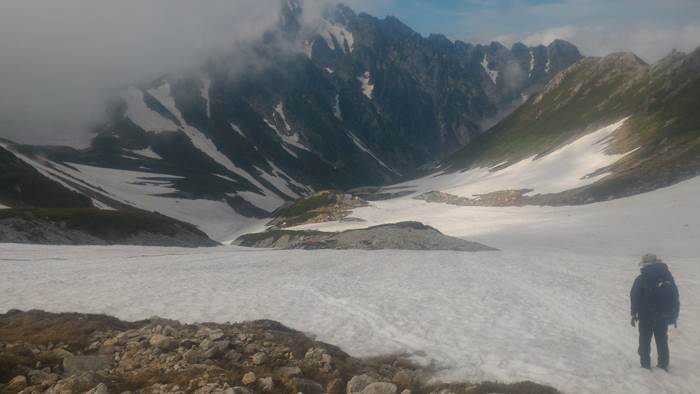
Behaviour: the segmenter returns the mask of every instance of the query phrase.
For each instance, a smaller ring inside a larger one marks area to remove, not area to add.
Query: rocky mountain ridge
[[[190,211],[205,211],[221,224],[203,229],[216,238],[227,222],[246,222],[265,217],[281,205],[317,190],[385,184],[412,177],[419,167],[439,159],[466,144],[561,71],[582,58],[575,46],[560,40],[548,46],[527,47],[519,43],[508,49],[501,44],[477,45],[451,41],[440,35],[423,37],[393,17],[380,19],[340,6],[328,10],[322,19],[309,26],[302,24],[303,9],[298,1],[284,1],[279,25],[237,54],[215,56],[193,73],[170,75],[125,89],[109,108],[109,121],[96,128],[91,148],[81,150],[65,147],[23,146],[7,143],[5,148],[66,188],[89,197],[93,206],[118,208],[131,207],[158,212],[199,225],[204,223],[203,217]],[[132,190],[135,184],[149,185],[141,191]],[[0,194],[0,203],[16,206]]]
[[[604,141],[605,152],[610,155],[625,154],[619,161],[588,176],[606,175],[592,184],[555,194],[531,196],[525,199],[545,205],[560,205],[581,204],[618,198],[650,191],[700,175],[700,120],[695,109],[700,101],[700,47],[686,55],[675,51],[651,67],[632,53],[615,53],[602,58],[586,58],[559,74],[537,94],[488,132],[443,162],[439,170],[451,173],[476,168],[492,168],[495,173],[531,157],[540,158],[600,128],[623,120],[621,126]]]

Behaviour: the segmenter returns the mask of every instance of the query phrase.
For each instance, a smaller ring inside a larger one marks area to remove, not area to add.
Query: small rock
[[[368,385],[360,392],[363,394],[396,394],[397,390],[397,386],[392,383],[382,382],[376,382]]]
[[[391,381],[398,386],[406,388],[411,387],[413,380],[413,375],[410,371],[404,370],[400,370],[396,372]]]
[[[318,383],[309,379],[297,378],[294,385],[296,392],[300,392],[306,394],[324,394],[324,390],[322,386]]]
[[[252,361],[255,365],[259,365],[263,364],[266,360],[267,359],[267,355],[263,352],[258,352],[252,356]]]
[[[245,387],[237,386],[235,387],[233,387],[233,394],[253,394],[253,392],[249,389]]]
[[[358,393],[362,391],[366,387],[370,384],[375,382],[377,380],[368,375],[365,374],[361,375],[357,375],[351,378],[347,385],[347,389],[346,390],[347,394]]]
[[[344,394],[344,386],[343,382],[339,379],[338,380],[337,378],[332,380],[327,384],[326,389],[326,393],[333,394]]]
[[[29,383],[33,385],[51,386],[55,384],[59,381],[61,377],[57,374],[51,373],[49,368],[45,368],[44,370],[33,370],[28,373],[29,379]]]
[[[257,379],[257,378],[254,372],[253,373],[252,371],[245,374],[242,379],[242,383],[245,385],[248,385],[254,383]]]
[[[241,357],[241,354],[235,350],[230,350],[229,352],[225,354],[224,358],[235,363],[239,361]]]
[[[403,394],[412,394],[411,390],[407,389],[405,389],[400,393]]]
[[[195,364],[200,363],[203,358],[203,353],[199,350],[195,348],[186,351],[183,355],[184,359],[189,363],[191,364]]]
[[[101,383],[97,385],[97,386],[90,390],[85,393],[86,394],[109,394],[109,391],[107,387],[104,383]]]
[[[154,347],[155,347],[164,351],[173,350],[177,346],[173,340],[169,337],[159,334],[154,334],[149,340],[149,344]]]
[[[66,357],[72,356],[74,355],[70,352],[62,348],[58,348],[51,351],[52,352],[54,357],[61,360],[65,358]]]
[[[283,378],[288,379],[301,375],[302,371],[299,367],[281,367],[276,370],[277,375],[278,375]]]
[[[224,337],[224,334],[222,330],[214,330],[210,332],[208,336],[210,340],[215,341]]]
[[[21,375],[19,375],[14,378],[7,383],[7,386],[5,386],[5,391],[10,392],[18,392],[22,390],[27,387],[28,382],[26,377]]]
[[[95,371],[107,368],[109,364],[108,358],[101,356],[77,356],[73,356],[65,357],[63,361],[63,368],[67,375],[73,375],[83,371]]]
[[[179,347],[181,347],[184,349],[190,349],[198,344],[194,341],[188,339],[184,339],[186,340],[182,340],[179,344]]]
[[[204,339],[199,345],[203,350],[207,350],[211,348],[212,347],[214,342],[208,339]]]
[[[116,337],[112,338],[110,338],[105,341],[104,342],[102,345],[104,347],[112,347],[116,346],[120,344],[120,340]]]
[[[272,391],[274,387],[274,383],[272,377],[267,377],[259,379],[259,381],[260,387],[262,391],[267,392],[268,392]]]

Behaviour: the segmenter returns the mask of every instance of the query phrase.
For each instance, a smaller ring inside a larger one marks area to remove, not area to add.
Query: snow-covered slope
[[[429,176],[386,188],[387,191],[397,190],[414,192],[412,196],[431,191],[437,191],[463,197],[473,198],[479,195],[509,190],[532,189],[526,195],[558,193],[592,184],[608,175],[606,168],[625,157],[629,152],[622,154],[607,154],[612,135],[625,123],[626,119],[622,120],[601,128],[579,138],[552,152],[536,155],[514,163],[502,162],[490,168],[479,167],[460,172],[440,172]]]
[[[700,214],[692,197],[700,193],[700,178],[650,193],[586,206],[547,208],[536,207],[514,208],[459,207],[406,199],[377,202],[354,213],[372,223],[420,219],[444,232],[497,246],[503,251],[482,253],[383,251],[264,251],[225,247],[206,250],[156,249],[116,247],[86,248],[1,245],[0,276],[11,279],[0,281],[0,308],[40,308],[56,311],[104,312],[135,321],[155,314],[188,321],[237,321],[270,317],[339,345],[353,354],[367,356],[404,351],[416,354],[416,361],[433,362],[442,378],[465,380],[495,379],[505,381],[532,379],[572,393],[694,393],[700,382],[694,368],[700,361],[700,340],[695,329],[700,323],[700,271],[696,241],[700,236]],[[637,272],[639,255],[654,251],[669,263],[681,291],[682,310],[678,328],[670,328],[671,372],[645,371],[638,366],[636,329],[629,326],[628,291]],[[358,226],[347,222],[342,228]]]

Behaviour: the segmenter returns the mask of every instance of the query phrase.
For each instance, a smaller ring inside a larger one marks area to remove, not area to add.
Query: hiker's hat
[[[654,254],[648,253],[643,256],[639,264],[640,268],[643,268],[655,263],[659,261],[657,256]]]

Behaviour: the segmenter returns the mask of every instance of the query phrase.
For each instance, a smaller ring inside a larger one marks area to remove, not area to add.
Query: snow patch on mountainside
[[[340,101],[339,94],[336,94],[335,99],[333,110],[334,115],[337,119],[342,121],[343,120],[341,108],[340,110]]]
[[[274,110],[283,123],[285,130],[280,130],[275,124],[264,118],[263,119],[268,126],[273,129],[282,140],[284,144],[308,151],[312,151],[307,146],[302,143],[298,134],[299,133],[294,132],[288,122],[284,110],[284,106],[281,102],[275,106]],[[294,157],[298,157],[297,154],[283,145],[283,148]]]
[[[255,223],[255,219],[247,218],[237,213],[224,201],[216,201],[201,199],[190,199],[169,197],[165,195],[177,192],[172,182],[181,177],[154,173],[140,172],[103,168],[71,163],[65,166],[57,164],[64,171],[79,179],[83,179],[86,183],[98,186],[111,197],[124,203],[149,211],[155,211],[170,217],[197,225],[200,229],[216,240],[222,240],[234,234]]]
[[[204,100],[205,100],[206,106],[207,117],[211,119],[211,113],[210,94],[211,80],[209,79],[204,79],[203,82],[203,86],[201,90],[201,95]]]
[[[371,82],[371,76],[369,71],[367,71],[361,76],[357,77],[357,79],[361,84],[362,91],[365,96],[370,99],[374,98],[373,97],[374,86]]]
[[[127,107],[125,115],[135,124],[144,130],[157,132],[164,131],[175,131],[179,128],[175,123],[149,108],[144,101],[144,92],[135,87],[129,87],[122,95]]]
[[[528,78],[530,78],[531,77],[535,67],[535,60],[534,55],[532,49],[530,49],[529,52],[529,58],[530,56],[529,65],[529,71]]]
[[[282,120],[285,127],[286,131],[291,132],[291,127],[287,121],[284,111],[284,107],[282,101],[275,106],[275,112],[279,115]]]
[[[279,175],[275,174],[271,174],[257,167],[255,167],[261,174],[261,178],[264,179],[281,192],[288,196],[292,198],[296,198],[300,197],[299,194],[290,189],[288,182]],[[273,208],[273,210],[277,208]]]
[[[339,49],[344,53],[352,52],[354,48],[354,37],[352,33],[348,31],[346,27],[337,23],[331,22],[325,19],[322,22],[318,33],[324,40],[329,48],[333,50]]]
[[[302,52],[305,54],[308,59],[312,59],[313,51],[314,40],[307,40],[303,42]]]
[[[275,174],[285,179],[289,184],[293,185],[302,190],[308,193],[313,193],[314,189],[310,187],[299,182],[292,177],[287,174],[287,173],[272,162],[268,161],[268,163],[272,168]]]
[[[347,134],[358,148],[369,155],[371,157],[379,164],[386,169],[400,176],[400,174],[393,169],[387,165],[379,158],[354,134],[347,129]]]
[[[533,189],[530,195],[552,193],[556,193],[592,184],[610,174],[601,170],[613,164],[631,152],[623,154],[606,154],[610,135],[624,124],[626,118],[588,134],[555,151],[541,157],[533,156],[501,169],[479,167],[462,172],[440,174],[405,183],[401,186],[421,192],[426,192],[434,190],[471,198],[477,195],[506,190]]]
[[[130,151],[138,155],[154,159],[160,160],[164,159],[162,157],[155,152],[149,147],[149,148],[142,149],[138,150],[132,150]]]
[[[494,84],[496,84],[499,74],[500,73],[496,70],[492,70],[490,69],[486,54],[484,54],[484,56],[481,62],[481,65],[484,70],[488,75]]]
[[[246,138],[246,136],[240,128],[240,127],[235,124],[231,122],[230,121],[230,126],[231,126],[233,130],[243,137]]]
[[[545,67],[545,73],[549,73],[551,68],[551,58],[549,54],[547,56],[547,61]]]
[[[10,208],[4,205],[0,204],[0,209],[8,209]]]
[[[195,147],[228,170],[244,178],[263,191],[262,197],[270,200],[264,205],[277,204],[281,199],[262,185],[252,176],[244,170],[234,164],[224,153],[220,152],[215,144],[209,138],[196,128],[188,125],[185,121],[182,115],[176,106],[175,101],[170,92],[170,87],[169,83],[165,82],[157,89],[153,89],[148,92],[154,97],[174,115],[183,126],[180,128],[189,138]]]

